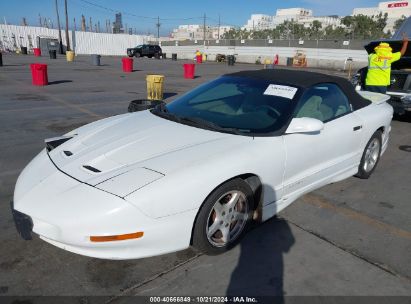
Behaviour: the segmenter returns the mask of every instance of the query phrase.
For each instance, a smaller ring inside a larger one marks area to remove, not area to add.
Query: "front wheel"
[[[204,203],[199,212],[193,231],[193,246],[203,252],[210,254],[216,254],[221,253],[231,248],[238,242],[245,231],[251,219],[254,205],[253,193],[249,185],[241,179],[234,179],[223,184],[211,193]]]
[[[368,142],[364,150],[359,167],[358,174],[357,172],[356,176],[362,179],[368,179],[375,169],[379,161],[381,152],[382,142],[382,135],[381,131],[376,131]]]

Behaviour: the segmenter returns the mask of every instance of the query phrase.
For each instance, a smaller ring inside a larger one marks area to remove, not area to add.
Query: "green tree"
[[[380,13],[379,15],[371,17],[363,15],[349,16],[344,17],[341,21],[342,25],[346,27],[351,39],[369,39],[384,38],[388,36],[384,31],[384,29],[387,24],[387,13],[384,14]]]
[[[393,27],[395,32],[399,29],[405,20],[407,19],[405,15],[402,15],[401,18],[396,20]]]

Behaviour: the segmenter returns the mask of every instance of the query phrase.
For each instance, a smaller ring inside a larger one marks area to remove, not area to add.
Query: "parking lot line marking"
[[[22,171],[22,169],[17,169],[19,170],[12,170],[4,171],[0,172],[0,177],[4,177],[12,175],[16,175]]]
[[[93,117],[99,118],[103,118],[104,117],[100,115],[81,106],[73,104],[71,104],[67,102],[63,99],[57,96],[56,96],[49,94],[45,93],[47,94],[43,94],[43,95],[60,104],[66,107],[74,109],[81,112],[89,115]]]
[[[301,200],[305,203],[316,207],[330,210],[354,220],[358,221],[378,229],[402,238],[411,239],[411,232],[401,229],[391,225],[372,218],[366,215],[351,209],[336,206],[325,199],[317,195],[309,193],[303,196]]]
[[[39,94],[46,97],[47,97],[51,100],[56,102],[66,107],[71,108],[96,118],[102,118],[104,117],[100,115],[75,104],[71,104],[67,102],[63,99],[57,96],[47,93],[43,92]],[[20,82],[17,81],[13,79],[7,78],[6,79],[6,80],[12,82],[12,83],[20,85]],[[4,79],[4,77],[0,77],[0,78]]]
[[[60,105],[49,105],[51,106],[36,107],[31,108],[15,109],[0,110],[0,114],[3,113],[15,112],[19,112],[36,111],[41,110],[56,109],[63,108],[66,106]],[[110,107],[123,106],[123,105],[119,103],[111,104],[93,103],[86,103],[88,104],[84,104],[84,106],[99,106]]]

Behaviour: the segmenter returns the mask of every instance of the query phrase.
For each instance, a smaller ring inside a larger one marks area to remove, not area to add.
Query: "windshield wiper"
[[[181,123],[187,123],[191,125],[199,126],[209,130],[212,130],[226,133],[230,133],[234,134],[241,135],[245,133],[250,133],[250,130],[246,129],[242,129],[225,127],[220,126],[210,121],[198,117],[180,116],[176,115],[168,111],[165,104],[159,104],[151,111],[155,114],[164,118],[172,120]]]
[[[247,133],[251,131],[249,130],[245,130],[236,128],[224,127],[218,125],[210,121],[201,118],[195,117],[179,117],[180,121],[183,122],[193,123],[211,130],[223,132],[236,134],[240,135],[243,133]]]

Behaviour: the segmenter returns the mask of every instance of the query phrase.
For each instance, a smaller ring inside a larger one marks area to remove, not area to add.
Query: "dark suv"
[[[162,56],[162,50],[160,46],[156,45],[151,45],[145,44],[143,45],[139,45],[133,48],[127,48],[127,55],[130,57],[134,57],[132,56],[138,57],[142,57],[146,56],[150,58],[154,57],[158,57]]]
[[[393,63],[391,67],[391,84],[388,86],[386,94],[391,96],[389,103],[393,106],[395,114],[405,114],[406,111],[411,112],[411,47],[409,46],[403,57],[398,61]],[[389,43],[394,52],[399,52],[402,46],[402,33],[405,32],[411,38],[411,17],[405,21],[401,27],[391,39],[383,41]],[[368,67],[364,67],[357,72],[353,77],[352,82],[359,88],[364,89]],[[368,54],[374,53],[374,49],[382,40],[370,42],[365,48]]]

